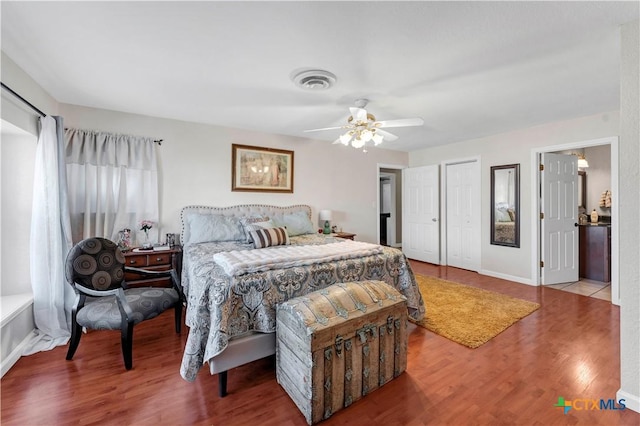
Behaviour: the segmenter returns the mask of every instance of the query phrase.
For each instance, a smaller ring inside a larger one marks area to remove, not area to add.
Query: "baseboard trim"
[[[626,400],[624,402],[627,409],[631,409],[633,411],[640,413],[640,396],[631,394],[627,392],[622,390],[618,390],[616,394],[616,401],[620,401],[622,399]]]
[[[30,341],[34,335],[35,329],[33,329],[7,357],[3,359],[0,366],[1,370],[1,377],[3,377],[9,370],[20,358],[25,347]]]
[[[478,273],[480,274],[511,281],[533,286],[538,286],[534,283],[529,279],[524,278],[501,273],[487,270],[479,270]]]

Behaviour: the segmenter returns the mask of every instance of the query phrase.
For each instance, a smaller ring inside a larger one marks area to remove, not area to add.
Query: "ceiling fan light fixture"
[[[291,79],[297,86],[307,90],[326,90],[332,87],[336,83],[337,79],[333,73],[323,70],[317,70],[313,69],[311,70],[305,70],[298,72],[294,72],[291,77]]]
[[[352,147],[356,148],[357,149],[364,147],[365,143],[366,142],[359,138],[354,138],[351,143]]]
[[[340,142],[344,145],[347,146],[348,146],[350,141],[351,141],[353,135],[351,132],[347,132],[339,137]]]
[[[384,137],[381,135],[377,133],[374,133],[372,137],[372,139],[374,143],[375,146],[377,146],[383,142]]]

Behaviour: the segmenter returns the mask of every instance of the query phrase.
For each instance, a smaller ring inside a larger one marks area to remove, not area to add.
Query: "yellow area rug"
[[[514,298],[501,294],[436,278],[415,274],[425,304],[426,312],[425,318],[420,321],[413,322],[433,332],[470,348],[476,348],[482,345],[518,321],[538,309],[540,305],[536,303]]]

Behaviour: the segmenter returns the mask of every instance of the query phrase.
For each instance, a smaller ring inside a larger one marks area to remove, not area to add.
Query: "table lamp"
[[[324,223],[323,232],[325,234],[330,234],[331,232],[330,222],[332,219],[332,211],[330,210],[321,210],[319,213],[320,220],[325,222]]]

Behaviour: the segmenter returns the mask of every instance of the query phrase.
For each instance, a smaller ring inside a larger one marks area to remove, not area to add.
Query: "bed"
[[[227,370],[275,353],[275,305],[281,302],[336,283],[369,279],[382,280],[397,288],[407,299],[409,316],[417,320],[424,316],[425,309],[414,275],[406,258],[398,249],[320,235],[311,221],[311,208],[306,205],[282,207],[256,204],[225,207],[187,206],[181,210],[183,255],[182,284],[187,305],[185,321],[189,331],[179,374],[187,381],[194,381],[201,368],[208,362],[210,374],[220,374],[219,383],[221,397],[226,393]],[[264,234],[275,235],[281,229],[287,230],[281,241],[274,237],[272,243],[256,250]],[[250,256],[259,256],[257,261]]]
[[[505,203],[498,203],[495,208],[494,215],[495,220],[494,225],[494,241],[500,243],[511,243],[515,242],[515,209]]]

